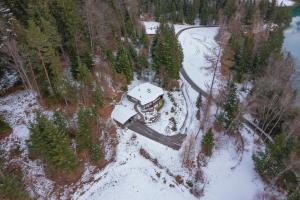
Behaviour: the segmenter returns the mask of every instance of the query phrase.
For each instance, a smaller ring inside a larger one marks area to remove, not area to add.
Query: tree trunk
[[[50,91],[53,95],[54,93],[54,92],[50,79],[49,75],[47,71],[46,65],[45,65],[43,57],[39,49],[39,55],[42,62],[42,64],[46,77],[50,87]]]

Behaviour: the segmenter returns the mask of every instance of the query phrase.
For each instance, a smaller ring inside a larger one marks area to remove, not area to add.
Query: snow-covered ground
[[[166,135],[173,135],[178,133],[184,122],[186,113],[186,107],[184,98],[182,92],[177,91],[167,92],[165,90],[164,95],[164,105],[160,111],[158,112],[160,116],[159,120],[153,123],[146,124],[150,127],[160,133]],[[170,121],[171,118],[175,118],[177,130],[176,131],[172,131],[171,129],[173,125]],[[175,100],[176,106],[171,100],[172,97]]]
[[[3,77],[0,81],[0,91],[4,91],[13,86],[18,81],[18,77],[16,72],[11,70],[8,70],[4,68],[4,72],[2,73],[4,73]]]
[[[227,136],[219,136],[219,141],[216,145],[216,149],[213,154],[208,163],[207,167],[203,168],[207,183],[205,189],[203,200],[218,200],[222,199],[239,200],[241,199],[246,200],[253,200],[257,199],[257,194],[263,193],[264,189],[264,185],[261,179],[254,169],[254,164],[252,158],[253,153],[257,151],[258,146],[254,144],[254,140],[258,138],[255,134],[244,128],[241,130],[245,145],[241,161],[239,162],[240,155],[237,154],[236,150],[236,146],[233,142],[232,139]]]
[[[35,115],[34,111],[41,109],[37,101],[35,93],[33,91],[25,90],[12,94],[0,99],[0,112],[3,116],[5,120],[13,129],[11,134],[8,139],[17,141],[15,143],[19,144],[22,149],[26,149],[26,142],[29,138],[29,131],[27,127],[34,121]],[[8,145],[9,143],[2,142],[2,145]]]
[[[218,32],[218,27],[203,27],[201,28],[197,28],[189,29],[181,33],[179,37],[179,40],[183,50],[184,57],[183,66],[187,74],[192,80],[195,83],[204,90],[208,90],[212,80],[212,73],[211,64],[207,61],[206,57],[212,55],[212,49],[217,48],[217,44],[214,39],[214,38]],[[217,84],[214,85],[217,86]]]
[[[294,1],[290,0],[277,0],[277,4],[280,6],[292,6],[296,3]]]
[[[15,159],[9,161],[14,162],[21,163],[22,170],[24,174],[24,179],[25,183],[29,183],[33,187],[28,188],[29,191],[37,196],[45,198],[51,193],[54,183],[50,180],[45,177],[45,172],[41,162],[37,160],[33,161],[28,158],[28,152],[27,141],[30,136],[29,126],[35,119],[36,111],[42,111],[42,109],[38,102],[35,92],[28,90],[19,91],[2,98],[0,98],[0,113],[9,124],[12,129],[12,133],[6,138],[0,141],[0,149],[4,151],[4,155],[3,156],[7,157],[10,153],[11,150],[18,148],[22,151],[21,159]],[[50,115],[51,113],[44,111],[44,113]]]
[[[189,193],[187,186],[179,185],[176,182],[174,178],[167,173],[166,169],[169,169],[173,174],[180,175],[188,175],[181,167],[178,155],[178,152],[130,131],[119,130],[120,142],[118,146],[116,162],[115,162],[110,165],[103,171],[95,175],[96,179],[98,180],[89,185],[85,185],[81,190],[77,191],[73,198],[83,200],[87,199],[92,200],[104,199],[109,200],[117,200],[121,199],[128,200],[154,200],[152,199],[161,200],[171,199],[174,200],[181,200],[188,199],[192,200],[197,199]],[[143,148],[161,163],[165,168],[162,169],[156,166],[150,161],[141,156],[139,152],[141,147]],[[136,134],[136,138],[132,136]]]
[[[171,149],[131,131],[119,129],[118,132],[120,142],[118,146],[116,161],[108,166],[105,170],[98,173],[94,176],[96,180],[92,183],[84,185],[81,190],[77,191],[73,198],[76,199],[129,199],[133,200],[146,199],[162,199],[166,200],[181,199],[191,200],[198,199],[190,193],[187,184],[181,185],[177,184],[173,177],[168,172],[183,177],[184,181],[193,180],[193,174],[182,166],[182,161],[183,149],[176,151]],[[245,144],[242,157],[236,151],[236,146],[230,138],[220,133],[216,140],[217,142],[212,156],[208,161],[207,166],[203,167],[204,179],[204,196],[200,199],[209,200],[218,200],[222,199],[239,200],[244,199],[248,200],[256,199],[258,193],[264,192],[264,184],[255,171],[252,156],[257,147],[253,141],[257,138],[254,134],[243,128],[242,135]],[[201,87],[205,89],[212,77],[208,70],[202,67],[207,66],[203,56],[210,52],[206,48],[216,45],[214,38],[219,28],[196,28],[184,31],[179,37],[184,53],[184,61],[183,66],[194,81]],[[195,117],[197,112],[196,103],[198,95],[185,80],[182,80],[182,93],[184,97],[185,111],[178,114],[178,118],[184,118],[184,133],[195,135],[199,133],[198,140],[202,138],[202,131],[199,132],[199,121]],[[161,169],[148,160],[141,156],[139,152],[140,148],[144,149],[164,167]],[[159,128],[162,133],[166,116],[162,116],[163,120],[151,128]],[[127,100],[125,95],[120,103],[121,104],[133,107],[132,103]],[[129,86],[129,90],[140,82],[136,80]],[[170,102],[166,102],[165,108],[160,112],[165,112],[164,109],[169,110]],[[153,22],[152,27],[157,26]],[[175,99],[180,99],[179,96]]]

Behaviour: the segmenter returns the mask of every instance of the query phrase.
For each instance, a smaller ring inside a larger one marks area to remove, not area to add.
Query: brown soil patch
[[[12,87],[9,88],[5,90],[0,92],[0,97],[3,97],[16,92],[19,91],[24,90],[25,88],[22,83],[18,83]]]
[[[7,137],[12,133],[12,129],[10,128],[8,129],[7,129],[4,131],[0,133],[0,140],[1,140]]]
[[[109,106],[106,106],[102,108],[98,109],[98,112],[101,117],[105,119],[109,119],[111,116],[112,110],[113,112],[113,106],[111,105],[107,105]]]

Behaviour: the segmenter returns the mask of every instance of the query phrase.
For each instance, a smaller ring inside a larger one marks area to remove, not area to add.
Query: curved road
[[[242,116],[241,118],[241,122],[243,123],[251,129],[257,134],[260,136],[263,136],[264,139],[268,139],[270,142],[274,142],[272,138],[259,127],[256,124]],[[207,98],[209,95],[207,92],[202,89],[189,77],[184,68],[183,66],[180,71],[181,74],[184,79],[189,83],[191,87],[201,95]],[[217,26],[194,26],[196,27],[191,27],[185,28],[181,30],[176,34],[177,38],[179,37],[181,33],[187,30],[196,28],[207,27],[219,27]]]

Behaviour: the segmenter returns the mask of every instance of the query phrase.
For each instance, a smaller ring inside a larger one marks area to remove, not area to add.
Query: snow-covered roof
[[[138,113],[133,110],[125,106],[121,105],[116,105],[112,113],[112,118],[116,121],[122,124],[123,125],[131,118],[137,114]]]
[[[139,101],[142,106],[152,102],[164,94],[163,89],[159,87],[149,83],[144,83],[137,86],[130,91],[128,93],[129,96]]]

